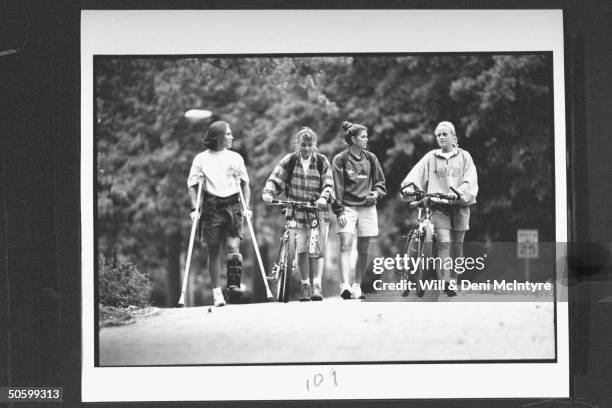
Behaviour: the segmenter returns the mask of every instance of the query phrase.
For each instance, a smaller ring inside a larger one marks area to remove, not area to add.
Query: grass
[[[134,306],[122,307],[108,306],[101,304],[99,306],[99,317],[100,327],[118,326],[135,323],[138,318],[154,315],[159,313],[159,308],[147,306],[143,307],[138,307]]]

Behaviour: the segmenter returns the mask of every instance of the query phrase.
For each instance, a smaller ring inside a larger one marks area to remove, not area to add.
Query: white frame
[[[333,365],[341,381],[339,387],[321,387],[315,392],[308,392],[304,385],[307,378],[318,372],[327,373],[332,366],[294,365],[272,366],[94,367],[94,209],[95,201],[93,183],[93,55],[253,54],[387,52],[391,53],[496,51],[505,52],[552,51],[554,76],[556,242],[567,242],[567,215],[563,16],[561,10],[358,10],[164,11],[89,11],[81,13],[81,123],[82,317],[82,398],[84,402],[103,401],[224,400],[229,399],[267,400],[288,399],[450,398],[565,398],[570,392],[568,302],[560,300],[557,305],[557,363],[401,364]],[[274,381],[282,381],[283,387],[270,387]],[[558,285],[558,298],[568,298],[560,293],[564,288]],[[557,271],[559,276],[565,276],[565,271]],[[171,25],[172,29],[158,29]]]

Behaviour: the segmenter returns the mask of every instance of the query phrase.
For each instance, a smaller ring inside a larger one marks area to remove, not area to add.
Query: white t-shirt
[[[304,159],[300,153],[298,153],[302,166],[304,170],[304,174],[307,174],[310,164],[312,156],[312,154],[306,159]]]
[[[248,183],[249,179],[242,156],[234,151],[228,150],[214,151],[206,150],[197,155],[193,161],[187,181],[188,188],[198,184],[198,176],[204,176],[206,191],[209,193],[219,197],[226,197],[238,193],[238,178]]]

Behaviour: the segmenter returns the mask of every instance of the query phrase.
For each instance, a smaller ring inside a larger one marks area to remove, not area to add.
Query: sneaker
[[[457,295],[456,291],[452,290],[453,289],[445,288],[444,291],[448,297],[453,297]]]
[[[312,294],[310,298],[313,301],[321,301],[323,300],[321,283],[317,283],[319,282],[313,284],[312,290]]]
[[[303,302],[304,301],[310,301],[311,293],[311,287],[310,283],[302,283],[301,286],[302,293],[299,299],[299,301]]]
[[[355,283],[352,287],[353,295],[355,299],[362,299],[360,300],[366,299],[366,297],[362,292],[360,286],[360,284]]]
[[[425,292],[425,290],[421,288],[417,289],[417,297],[422,298],[424,296]]]
[[[221,307],[226,305],[226,303],[222,292],[220,288],[214,288],[213,291],[214,306],[217,307]]]
[[[240,303],[243,293],[241,289],[238,286],[232,285],[226,288],[227,293],[228,303],[233,304],[235,304]]]
[[[402,293],[402,297],[408,297],[410,292],[410,289],[405,289]]]
[[[341,297],[346,300],[351,299],[353,296],[350,285],[346,284],[347,283],[343,283],[340,285],[341,291]]]

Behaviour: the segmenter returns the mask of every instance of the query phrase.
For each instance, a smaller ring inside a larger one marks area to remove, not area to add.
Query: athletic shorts
[[[435,207],[432,208],[431,221],[436,229],[448,229],[452,231],[465,231],[469,230],[470,207],[466,206],[452,205],[453,206]]]
[[[338,226],[337,233],[350,233],[355,234],[356,231],[358,237],[371,237],[378,236],[379,233],[378,228],[377,213],[376,206],[358,207],[354,207],[346,206],[344,209],[344,214],[347,221],[346,225],[343,227]]]
[[[243,216],[240,201],[234,202],[208,206],[204,206],[200,220],[200,236],[203,243],[208,244],[220,244],[224,242],[227,237],[238,237],[243,240]]]
[[[296,247],[297,253],[301,253],[308,252],[308,241],[310,229],[311,228],[299,227],[295,229],[297,236],[297,243]],[[319,244],[320,252],[319,258],[325,256],[325,251],[329,229],[329,222],[321,221],[318,226],[319,232],[319,236],[318,240]]]

